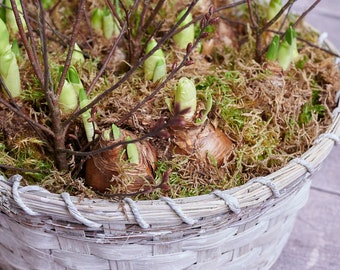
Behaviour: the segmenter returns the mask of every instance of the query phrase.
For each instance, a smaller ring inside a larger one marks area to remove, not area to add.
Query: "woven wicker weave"
[[[338,106],[334,111],[334,120],[328,131],[317,139],[314,145],[301,157],[293,160],[283,168],[265,177],[253,179],[244,185],[230,190],[214,192],[208,195],[173,200],[166,197],[156,201],[136,201],[126,199],[119,203],[98,199],[93,200],[70,197],[66,192],[60,195],[52,194],[37,186],[20,187],[21,176],[16,175],[7,180],[0,176],[0,267],[6,269],[118,269],[122,270],[139,269],[177,269],[269,269],[278,257],[286,242],[293,227],[298,210],[304,206],[308,197],[310,185],[309,178],[328,155],[335,144],[340,142],[340,109],[338,96]]]

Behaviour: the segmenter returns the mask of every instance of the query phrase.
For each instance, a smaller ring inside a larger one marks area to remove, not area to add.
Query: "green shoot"
[[[76,90],[74,88],[72,83],[71,83],[67,80],[65,80],[63,87],[58,100],[59,106],[62,113],[67,114],[72,113],[77,108],[78,104],[78,99]],[[63,70],[63,67],[60,67],[59,72],[59,77],[58,75],[59,79]]]
[[[21,92],[21,88],[19,68],[17,62],[16,57],[14,53],[11,48],[12,47],[9,41],[9,33],[5,23],[1,19],[0,22],[0,75],[4,83],[8,89],[12,97],[16,97],[20,96]]]
[[[81,116],[82,118],[85,131],[88,142],[92,142],[93,138],[95,137],[95,133],[96,125],[93,120],[91,114],[91,109],[89,109],[84,112],[83,112]],[[88,105],[90,102],[88,99],[85,91],[84,88],[80,88],[82,89],[79,89],[79,101],[80,107],[81,109]]]
[[[111,127],[113,134],[113,136],[114,140],[118,140],[120,137],[120,131],[118,127],[114,124],[113,123]]]
[[[266,56],[267,60],[274,61],[277,59],[278,52],[280,43],[280,39],[279,35],[275,35],[273,38],[271,43],[268,49]]]
[[[74,64],[80,64],[80,65],[84,63],[85,61],[85,59],[81,49],[77,43],[74,44],[74,49],[73,51],[71,63]]]
[[[77,107],[78,106],[77,97],[76,93],[72,85],[72,84],[65,80],[61,93],[59,97],[59,101],[58,101],[60,109],[64,114],[68,114],[73,112]]]
[[[95,8],[92,14],[91,21],[91,25],[92,27],[98,34],[103,35],[106,39],[110,39],[114,34],[115,36],[119,34],[120,28],[118,22],[113,16],[110,11],[107,7],[103,8],[105,9]],[[117,2],[116,4],[116,9],[118,5],[119,6]],[[118,14],[119,14],[120,10],[117,10]]]
[[[66,76],[66,78],[72,85],[77,95],[79,95],[79,91],[84,88],[77,71],[75,67],[74,66],[70,66]]]
[[[103,32],[103,23],[104,11],[102,9],[96,8],[93,11],[91,19],[91,25],[94,30],[99,34],[102,34]]]
[[[193,43],[194,39],[195,31],[194,26],[195,25],[191,24],[178,33],[173,37],[175,42],[178,47],[182,49],[186,48],[189,43]],[[189,23],[193,21],[192,15],[190,12],[180,25],[179,27],[183,27]],[[185,9],[181,11],[177,17],[177,21],[178,21],[183,17],[187,10],[188,9]]]
[[[197,104],[196,92],[196,88],[192,80],[189,79],[185,77],[183,77],[179,80],[175,94],[175,103],[178,107],[180,112],[181,111],[188,109],[188,111],[183,115],[184,119],[188,121],[192,121],[192,119],[195,113]]]
[[[139,154],[138,149],[135,143],[128,143],[126,148],[127,152],[128,159],[130,163],[135,164],[139,164]],[[129,141],[132,139],[128,136],[126,140]]]
[[[165,57],[163,52],[161,49],[157,49],[151,56],[145,60],[144,65],[144,76],[146,80],[151,80],[154,82],[160,80],[166,76],[166,66]],[[157,42],[153,39],[151,39],[147,45],[146,50],[146,54],[150,52],[157,44]]]
[[[289,26],[279,47],[278,52],[277,59],[279,63],[283,70],[286,70],[289,66],[292,61],[297,57],[296,52],[297,54],[296,45],[296,35],[295,30],[291,27],[293,26]]]
[[[269,4],[269,6],[267,16],[268,21],[269,21],[275,17],[282,7],[283,6],[282,4],[282,0],[271,0]]]
[[[106,39],[110,39],[113,35],[115,30],[115,25],[114,19],[109,9],[105,8],[103,12],[103,32],[104,36]]]

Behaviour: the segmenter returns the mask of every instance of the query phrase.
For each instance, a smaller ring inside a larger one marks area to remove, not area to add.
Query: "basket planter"
[[[307,202],[310,186],[310,177],[321,165],[336,143],[340,142],[340,105],[337,99],[338,106],[333,112],[333,121],[326,133],[320,135],[312,147],[299,158],[294,159],[281,169],[269,175],[253,179],[246,184],[229,190],[217,190],[208,195],[176,199],[164,198],[152,201],[135,201],[129,198],[117,202],[101,199],[85,199],[71,196],[67,193],[53,194],[38,186],[20,186],[21,176],[16,174],[7,180],[0,175],[0,269],[9,269],[122,269],[127,270],[160,269],[269,269],[279,256],[292,230],[297,213]]]

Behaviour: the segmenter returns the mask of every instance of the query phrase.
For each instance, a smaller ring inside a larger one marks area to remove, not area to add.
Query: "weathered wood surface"
[[[291,236],[280,257],[277,262],[272,268],[272,270],[305,270],[309,269],[316,270],[322,269],[329,270],[336,270],[340,269],[340,145],[333,150],[331,154],[326,160],[321,169],[312,179],[312,188],[309,200],[306,206],[300,212]],[[309,14],[308,21],[317,28],[328,33],[329,40],[335,44],[337,48],[340,48],[340,4],[339,0],[322,0],[316,10]],[[314,2],[309,0],[298,1],[299,10]]]
[[[309,200],[306,206],[300,212],[293,231],[288,242],[276,264],[272,268],[272,270],[292,270],[297,269],[301,270],[314,269],[336,270],[340,269],[340,237],[339,233],[340,227],[340,216],[339,212],[340,206],[340,183],[339,179],[340,149],[336,148],[331,154],[327,160],[325,166],[313,177],[312,188]]]

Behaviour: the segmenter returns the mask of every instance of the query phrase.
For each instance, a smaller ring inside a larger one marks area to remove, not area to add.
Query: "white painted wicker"
[[[126,198],[120,203],[99,199],[90,200],[71,197],[66,193],[59,195],[50,193],[37,186],[20,187],[21,176],[16,175],[7,180],[0,176],[0,267],[7,270],[14,269],[82,269],[117,269],[121,270],[166,269],[178,270],[183,269],[269,269],[278,257],[286,242],[293,227],[298,210],[304,206],[308,197],[310,185],[310,177],[340,140],[340,109],[339,105],[334,111],[334,121],[326,133],[321,135],[310,149],[299,158],[293,160],[283,168],[265,177],[253,179],[246,184],[230,190],[216,191],[209,195],[178,199],[163,198],[156,201],[134,201]]]

